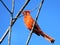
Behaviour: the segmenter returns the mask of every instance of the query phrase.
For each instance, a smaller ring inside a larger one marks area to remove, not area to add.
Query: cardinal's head
[[[22,12],[24,16],[27,15],[31,14],[30,13],[30,11],[28,10],[26,10]]]

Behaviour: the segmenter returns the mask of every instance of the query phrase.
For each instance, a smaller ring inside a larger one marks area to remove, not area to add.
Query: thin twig
[[[11,15],[12,13],[5,4],[2,0],[0,0],[1,2],[8,11]]]
[[[28,37],[27,42],[26,40],[26,45],[28,45],[31,38],[34,27],[35,23],[36,23],[40,12],[42,7],[42,5],[44,1],[45,0],[42,0],[39,7],[36,17],[35,22],[34,21],[33,26]]]
[[[20,15],[21,13],[27,5],[28,4],[30,0],[26,0],[25,4],[24,4],[17,14],[11,25],[11,27],[12,27]],[[10,26],[9,26],[4,34],[0,40],[0,43],[2,43],[2,42],[8,33],[10,29]]]
[[[14,7],[15,2],[16,1],[12,0],[12,12],[11,10],[12,14],[11,17],[12,15],[12,19],[13,19]]]
[[[11,10],[12,13],[10,19],[10,28],[8,38],[8,45],[11,45],[11,38],[12,26],[11,27],[13,19],[14,8],[14,4],[15,4],[14,0],[12,0],[12,12]]]

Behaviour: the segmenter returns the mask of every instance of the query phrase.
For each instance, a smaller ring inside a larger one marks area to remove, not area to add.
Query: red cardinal
[[[27,11],[23,11],[24,18],[24,22],[27,28],[30,30],[32,29],[33,23],[35,20],[31,17],[30,12],[31,11],[25,10]],[[50,37],[46,34],[43,32],[42,31],[38,24],[37,25],[37,21],[34,27],[33,32],[33,33],[37,34],[39,37],[41,35],[42,36],[48,40],[49,41],[53,43],[54,41],[54,39]]]

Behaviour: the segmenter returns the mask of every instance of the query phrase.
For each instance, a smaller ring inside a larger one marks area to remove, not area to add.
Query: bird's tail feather
[[[42,36],[47,40],[52,43],[54,43],[55,40],[51,37],[49,36],[45,33],[41,31],[40,34]]]

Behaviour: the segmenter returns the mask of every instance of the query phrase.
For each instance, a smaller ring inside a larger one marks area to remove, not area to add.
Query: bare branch
[[[11,25],[11,27],[12,27],[20,15],[21,13],[27,5],[28,4],[30,0],[26,0],[26,2],[25,3],[17,14]],[[0,40],[0,43],[2,43],[2,42],[8,33],[10,28],[10,26],[9,26],[4,34]]]
[[[11,15],[12,13],[5,4],[2,0],[0,0],[1,2],[8,11]]]
[[[12,30],[12,26],[11,26],[13,19],[14,8],[15,0],[12,0],[12,12],[11,10],[12,13],[10,17],[10,26],[8,38],[8,45],[11,45],[11,36],[12,32],[11,34]]]

